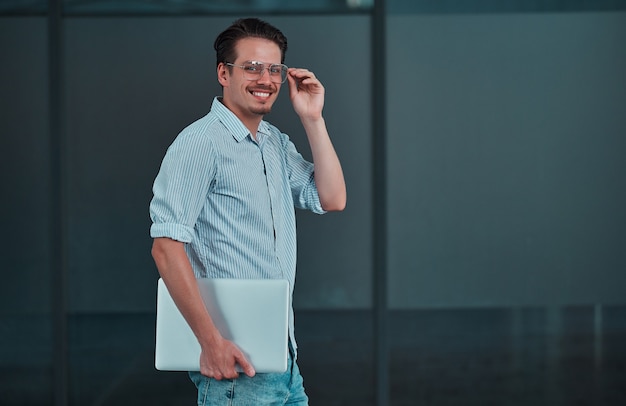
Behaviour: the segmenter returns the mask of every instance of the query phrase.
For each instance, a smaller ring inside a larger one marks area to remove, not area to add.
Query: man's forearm
[[[184,249],[183,243],[166,238],[156,238],[153,243],[152,254],[159,272],[168,289],[169,293],[202,346],[209,344],[220,337],[219,332],[213,323],[203,303],[191,265]]]
[[[303,125],[309,141],[315,167],[315,181],[318,191],[323,209],[327,211],[340,211],[344,209],[346,204],[346,189],[345,182],[341,165],[327,130],[324,119],[320,117],[319,119],[311,120],[302,120]]]

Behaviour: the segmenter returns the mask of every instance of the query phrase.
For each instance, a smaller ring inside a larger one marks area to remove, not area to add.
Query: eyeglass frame
[[[251,81],[259,80],[262,77],[266,70],[268,70],[270,79],[273,83],[279,83],[281,84],[285,82],[287,78],[287,74],[288,66],[282,63],[278,64],[271,64],[258,61],[247,61],[243,63],[259,66],[262,67],[259,73],[254,72],[254,73],[246,70],[246,65],[239,65],[228,62],[223,63],[228,66],[237,67],[243,69],[243,74],[245,79]],[[281,81],[277,82],[273,80],[273,76],[270,70],[273,67],[281,67],[280,75]],[[251,79],[246,76],[252,74],[256,75],[256,77]],[[285,72],[284,77],[282,72]]]

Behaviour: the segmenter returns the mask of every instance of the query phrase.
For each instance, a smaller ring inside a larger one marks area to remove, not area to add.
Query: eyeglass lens
[[[266,69],[268,70],[271,80],[276,83],[281,83],[285,81],[287,74],[287,66],[280,64],[273,64],[267,65],[260,62],[253,62],[247,62],[242,65],[242,67],[247,79],[252,80],[256,80],[264,74]]]

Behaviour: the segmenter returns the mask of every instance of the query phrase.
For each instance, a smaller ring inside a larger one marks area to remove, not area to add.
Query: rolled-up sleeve
[[[194,235],[194,228],[199,215],[206,201],[206,197],[215,174],[215,161],[210,140],[202,131],[191,128],[183,131],[177,138],[167,151],[153,186],[153,198],[150,204],[150,215],[152,222],[150,232],[151,238],[165,237],[186,243],[192,242]]]

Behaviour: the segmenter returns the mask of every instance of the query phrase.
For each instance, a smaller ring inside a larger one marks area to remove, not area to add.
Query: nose
[[[257,82],[264,83],[272,83],[269,71],[269,69],[265,68],[264,68],[261,73],[261,74],[257,80]]]

